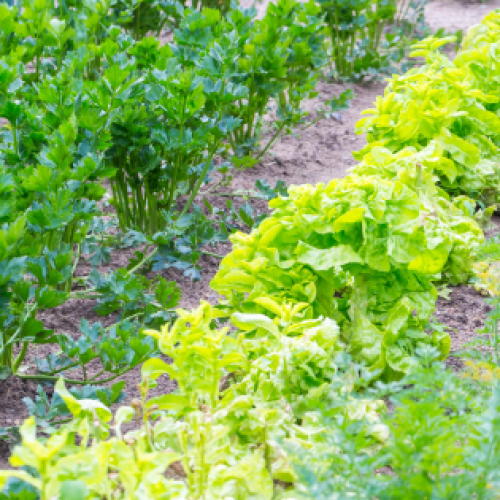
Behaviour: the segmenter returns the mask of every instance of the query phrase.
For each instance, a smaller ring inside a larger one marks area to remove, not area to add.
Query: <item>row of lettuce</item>
[[[233,249],[223,260],[211,286],[225,298],[215,307],[205,302],[192,312],[179,310],[176,323],[144,332],[157,339],[161,351],[172,359],[171,365],[155,357],[142,364],[141,399],[114,412],[96,400],[78,400],[59,382],[55,388],[74,416],[46,440],[38,440],[35,419],[28,419],[21,428],[22,443],[13,450],[11,465],[28,469],[2,471],[2,483],[13,477],[29,483],[43,499],[66,498],[70,491],[74,498],[196,498],[295,499],[307,497],[286,452],[292,446],[301,446],[304,454],[316,455],[330,446],[316,409],[326,400],[335,400],[337,418],[363,424],[368,454],[386,444],[390,430],[380,421],[383,401],[357,396],[355,391],[369,381],[395,382],[419,367],[420,355],[431,345],[443,360],[451,350],[449,334],[438,330],[429,335],[426,330],[437,299],[436,282],[464,283],[470,278],[475,252],[484,239],[479,222],[493,210],[475,210],[497,202],[500,169],[497,144],[500,138],[497,49],[500,41],[500,12],[494,12],[469,32],[455,61],[450,61],[437,50],[443,41],[430,38],[418,44],[415,55],[427,58],[425,64],[391,80],[370,118],[360,121],[358,128],[368,133],[368,145],[358,156],[360,162],[348,177],[325,185],[289,187],[288,196],[271,200],[272,214],[249,234],[238,233],[232,237]],[[147,397],[162,374],[178,382],[176,393]],[[217,321],[229,319],[232,327],[219,329]],[[134,430],[124,431],[123,425],[135,420]]]

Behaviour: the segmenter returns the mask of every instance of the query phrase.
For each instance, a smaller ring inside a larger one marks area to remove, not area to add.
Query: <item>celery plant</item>
[[[397,9],[397,3],[393,0],[378,0],[374,2],[367,0],[319,0],[318,2],[324,14],[328,33],[330,37],[335,76],[341,79],[361,79],[373,72],[382,70],[389,63],[389,56],[382,47],[384,29],[393,19]]]

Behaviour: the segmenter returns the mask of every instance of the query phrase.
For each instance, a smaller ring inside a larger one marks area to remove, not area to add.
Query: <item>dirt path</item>
[[[375,99],[384,89],[384,83],[365,85],[345,85],[320,83],[318,87],[319,96],[308,105],[311,110],[321,101],[327,100],[348,88],[352,88],[356,96],[349,109],[343,112],[341,121],[333,119],[322,121],[299,136],[285,137],[260,164],[253,168],[235,175],[233,189],[252,189],[257,179],[265,179],[272,185],[279,179],[285,180],[286,185],[324,182],[346,175],[348,168],[355,164],[351,154],[365,144],[365,138],[354,134],[354,125],[360,117],[361,111],[371,106]],[[435,316],[441,321],[458,331],[452,335],[452,351],[457,349],[473,336],[475,331],[482,326],[486,309],[482,297],[469,288],[462,286],[452,290],[449,299],[439,299]],[[466,28],[477,23],[491,10],[500,7],[500,0],[494,0],[484,3],[466,3],[454,0],[436,0],[429,3],[426,9],[427,22],[433,30],[442,27],[449,31]],[[112,322],[112,318],[99,318],[92,310],[93,304],[89,301],[71,301],[56,309],[47,311],[40,315],[47,327],[59,332],[75,333],[83,316],[91,322],[102,321],[106,326]],[[0,427],[18,424],[27,414],[22,398],[26,396],[35,397],[36,383],[10,379],[0,384]],[[162,274],[169,279],[177,281],[182,290],[182,306],[187,308],[196,307],[201,299],[215,302],[218,296],[209,289],[209,282],[217,270],[219,261],[211,257],[203,257],[202,264],[204,271],[202,280],[196,283],[186,279],[179,273],[171,270]],[[127,400],[138,396],[135,385],[140,378],[140,369],[136,368],[122,378],[127,381]],[[124,265],[130,252],[123,252],[113,256],[111,268],[116,268]],[[170,380],[160,381],[157,391],[162,393],[171,392],[175,386]],[[0,444],[0,467],[5,467],[8,449]],[[225,253],[231,249],[228,243],[217,248],[217,253]],[[38,357],[43,356],[48,347],[39,348]],[[258,8],[263,11],[266,3],[261,3]],[[262,203],[257,201],[258,208],[262,208]]]
[[[500,8],[500,0],[492,0],[484,2],[480,1],[471,1],[436,0],[429,2],[425,9],[425,14],[426,24],[434,31],[442,27],[449,32],[453,32],[457,30],[466,30],[471,26],[480,23],[483,17],[492,10]]]

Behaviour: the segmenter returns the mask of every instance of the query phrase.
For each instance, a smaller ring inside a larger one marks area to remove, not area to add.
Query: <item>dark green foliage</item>
[[[378,78],[381,73],[387,73],[393,70],[407,54],[407,49],[416,35],[421,36],[421,27],[423,23],[423,11],[426,1],[414,0],[399,2],[392,0],[316,0],[325,19],[326,28],[331,44],[332,75],[341,80],[372,80]]]

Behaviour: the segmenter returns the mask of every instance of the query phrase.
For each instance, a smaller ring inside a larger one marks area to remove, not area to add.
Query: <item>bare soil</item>
[[[324,120],[300,134],[286,137],[280,141],[266,157],[252,169],[236,173],[232,189],[253,189],[256,179],[266,179],[272,186],[281,178],[287,185],[324,182],[345,176],[349,168],[356,165],[351,152],[361,149],[365,143],[365,137],[354,135],[354,125],[361,118],[360,112],[370,107],[378,95],[383,93],[385,86],[382,82],[364,85],[322,83],[318,85],[319,96],[307,105],[312,112],[320,103],[350,87],[356,95],[349,109],[341,113],[341,121],[334,119]],[[437,303],[435,315],[439,321],[452,328],[452,351],[458,350],[464,343],[468,342],[483,325],[487,307],[482,296],[466,285],[452,288],[448,299],[440,298]],[[492,0],[483,3],[454,0],[433,0],[427,6],[425,11],[427,24],[434,30],[442,27],[448,31],[465,30],[477,23],[490,11],[500,7],[500,0]],[[114,317],[98,317],[93,310],[94,302],[87,300],[73,300],[55,309],[41,312],[39,318],[44,321],[46,327],[76,336],[82,317],[90,322],[100,321],[106,326],[113,323]],[[22,399],[26,397],[34,398],[37,386],[35,382],[11,378],[0,383],[0,427],[18,425],[28,414]],[[187,308],[197,307],[200,300],[217,301],[217,294],[209,289],[209,283],[218,268],[218,259],[204,255],[201,262],[204,271],[201,281],[194,282],[186,278],[179,271],[169,270],[162,273],[167,279],[176,281],[182,290],[181,306]],[[139,366],[121,378],[126,381],[127,402],[139,396],[136,385],[140,378]],[[127,265],[129,257],[133,256],[133,250],[122,250],[114,253],[108,269],[116,269]],[[160,381],[155,393],[167,393],[175,390],[175,382],[166,379]],[[29,353],[28,361],[48,354],[53,347],[43,346]],[[0,439],[0,468],[7,467],[8,447]],[[225,243],[213,250],[221,255],[230,251],[230,244]],[[78,275],[88,274],[90,268],[83,263],[77,270]],[[266,209],[261,201],[252,201],[256,209],[261,211]],[[258,5],[259,11],[265,9],[266,1]]]

